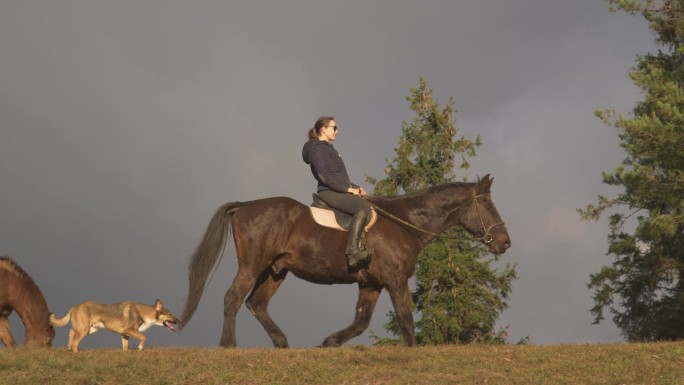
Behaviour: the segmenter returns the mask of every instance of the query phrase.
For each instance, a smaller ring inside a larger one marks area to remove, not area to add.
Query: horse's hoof
[[[333,348],[338,347],[341,345],[335,341],[335,340],[329,337],[330,338],[326,338],[322,344],[317,347],[322,348]]]

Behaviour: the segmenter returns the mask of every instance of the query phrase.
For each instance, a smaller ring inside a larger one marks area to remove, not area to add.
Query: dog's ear
[[[162,301],[158,299],[156,299],[155,304],[155,311],[159,311],[158,312],[162,311],[163,307]]]

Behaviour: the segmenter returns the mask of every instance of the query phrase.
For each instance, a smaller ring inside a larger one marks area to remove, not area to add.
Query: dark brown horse
[[[6,347],[14,347],[16,343],[11,332],[8,318],[12,311],[16,311],[24,324],[25,332],[24,346],[33,347],[51,347],[55,332],[48,319],[49,315],[47,303],[42,293],[31,277],[9,257],[3,255],[0,259],[0,340]]]
[[[189,291],[180,326],[184,328],[194,314],[210,274],[222,257],[230,226],[232,228],[238,263],[237,274],[224,298],[224,322],[220,346],[229,347],[236,345],[236,315],[245,298],[247,306],[268,333],[275,347],[288,347],[287,338],[267,312],[268,303],[289,272],[302,279],[319,284],[358,284],[359,292],[353,323],[346,328],[330,335],[323,341],[322,346],[338,346],[363,332],[368,326],[378,298],[383,288],[388,291],[399,321],[402,336],[409,347],[415,344],[414,323],[410,307],[409,279],[414,273],[419,252],[440,233],[452,226],[460,225],[474,237],[484,242],[491,253],[503,253],[511,244],[505,227],[491,199],[490,190],[492,179],[487,175],[476,183],[451,183],[392,198],[369,197],[370,202],[385,211],[393,214],[397,220],[381,216],[367,235],[367,242],[375,251],[368,266],[352,269],[348,268],[345,252],[348,233],[320,226],[313,221],[308,207],[290,198],[278,197],[245,202],[231,202],[220,207],[211,220],[200,244],[191,258],[189,266]]]

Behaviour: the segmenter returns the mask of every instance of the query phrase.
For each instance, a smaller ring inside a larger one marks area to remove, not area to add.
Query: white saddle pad
[[[334,211],[333,210],[314,207],[309,206],[312,217],[316,223],[322,226],[343,231],[348,231],[341,226],[340,226],[336,220]],[[374,225],[377,220],[377,214],[375,210],[371,209],[371,218],[366,226],[364,230],[368,232],[370,228]]]

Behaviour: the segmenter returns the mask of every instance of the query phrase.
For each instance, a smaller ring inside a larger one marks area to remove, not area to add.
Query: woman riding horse
[[[371,208],[368,202],[363,198],[367,193],[362,187],[350,182],[343,159],[332,145],[339,131],[333,116],[320,117],[308,132],[308,141],[303,145],[302,156],[305,163],[309,164],[313,175],[318,182],[317,193],[324,202],[334,208],[353,216],[353,219],[349,228],[349,236],[346,251],[349,266],[354,267],[369,259],[370,255],[367,249],[359,247],[362,232],[371,216]]]

